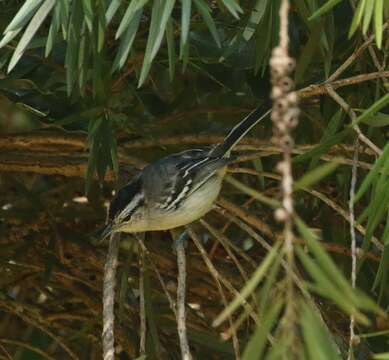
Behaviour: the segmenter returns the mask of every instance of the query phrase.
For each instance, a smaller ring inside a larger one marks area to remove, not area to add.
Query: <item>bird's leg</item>
[[[186,230],[187,229],[181,228],[183,229],[171,231],[173,238],[174,241],[173,246],[173,251],[175,251],[176,252],[178,247],[182,245],[185,247],[186,247],[188,238],[188,234]]]

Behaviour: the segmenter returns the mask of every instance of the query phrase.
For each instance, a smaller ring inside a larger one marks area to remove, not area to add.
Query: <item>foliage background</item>
[[[97,0],[0,1],[0,30],[5,31],[0,50],[0,140],[1,202],[0,357],[5,359],[100,358],[102,272],[107,245],[96,245],[112,190],[123,184],[148,162],[181,149],[220,141],[223,133],[258,104],[266,104],[270,92],[268,59],[278,39],[278,0],[237,1],[141,1],[137,2]],[[188,337],[196,359],[237,358],[239,353],[249,359],[286,354],[306,359],[347,357],[350,312],[358,319],[357,332],[363,334],[354,347],[355,358],[365,359],[382,352],[379,358],[388,358],[389,340],[388,303],[389,186],[388,113],[387,103],[388,7],[387,1],[338,1],[294,0],[290,16],[290,52],[296,59],[295,84],[300,91],[302,115],[295,136],[294,176],[297,180],[306,174],[301,190],[295,193],[296,212],[321,239],[320,243],[335,262],[320,261],[326,253],[315,248],[301,227],[296,249],[298,256],[295,273],[301,286],[292,300],[284,296],[285,272],[279,268],[282,253],[265,270],[263,265],[269,249],[277,245],[281,232],[267,199],[279,200],[279,177],[274,168],[281,152],[271,141],[271,119],[264,120],[237,149],[238,159],[230,174],[250,190],[228,180],[218,203],[219,207],[194,227],[205,255],[190,241],[188,245]],[[150,254],[146,261],[145,282],[148,358],[179,358],[176,323],[165,294],[175,297],[176,266],[169,233],[155,233],[147,235],[146,244]],[[116,335],[120,359],[138,357],[139,329],[138,249],[132,238],[124,238],[121,245]],[[355,204],[357,246],[362,249],[358,258],[357,284],[381,309],[341,282],[350,277],[350,255],[349,195],[355,134],[350,128],[350,113],[341,108],[322,83],[327,80],[360,117],[359,127],[367,139],[384,151],[381,156],[364,142],[358,150],[357,190],[361,196]],[[239,310],[218,328],[212,322],[249,279],[254,270],[264,269],[268,276],[250,295],[251,310]],[[296,310],[293,343],[283,334],[282,307],[292,301]],[[336,80],[330,77],[352,53],[353,61]],[[243,320],[227,342],[220,339],[239,318]],[[209,259],[219,277],[216,282],[203,258]],[[158,269],[167,288],[163,289],[154,268]],[[258,327],[251,318],[265,319]],[[258,202],[258,192],[267,198]],[[331,165],[335,157],[339,166]]]

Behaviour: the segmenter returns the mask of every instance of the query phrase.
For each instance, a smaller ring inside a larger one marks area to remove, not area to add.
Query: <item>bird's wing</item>
[[[229,158],[212,158],[208,156],[208,150],[193,149],[184,152],[172,155],[151,165],[149,171],[144,173],[144,183],[148,188],[147,193],[155,193],[160,195],[160,205],[161,209],[169,210],[173,210],[177,208],[182,200],[193,192],[220,169],[228,163]],[[147,181],[147,178],[154,178],[158,176],[159,183],[164,185],[157,189],[155,187],[155,182]]]

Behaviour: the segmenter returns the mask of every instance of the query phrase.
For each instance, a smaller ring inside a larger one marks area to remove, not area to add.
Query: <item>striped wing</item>
[[[208,151],[198,149],[194,149],[170,156],[168,163],[164,162],[164,164],[169,164],[170,168],[167,173],[174,174],[174,176],[170,177],[169,186],[164,190],[160,208],[169,211],[176,210],[185,199],[197,190],[213,176],[215,176],[217,171],[229,163],[229,158],[217,158],[208,156]]]

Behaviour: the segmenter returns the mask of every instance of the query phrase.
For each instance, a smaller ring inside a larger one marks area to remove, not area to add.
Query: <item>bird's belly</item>
[[[167,230],[179,227],[194,222],[206,214],[210,210],[220,191],[221,187],[222,179],[215,175],[215,180],[205,186],[198,189],[195,194],[194,194],[181,203],[178,209],[171,210],[168,212],[162,209],[149,209],[149,216],[147,216],[148,221],[137,221],[133,222],[127,226],[123,226],[120,231],[133,233],[138,232],[150,231]]]

